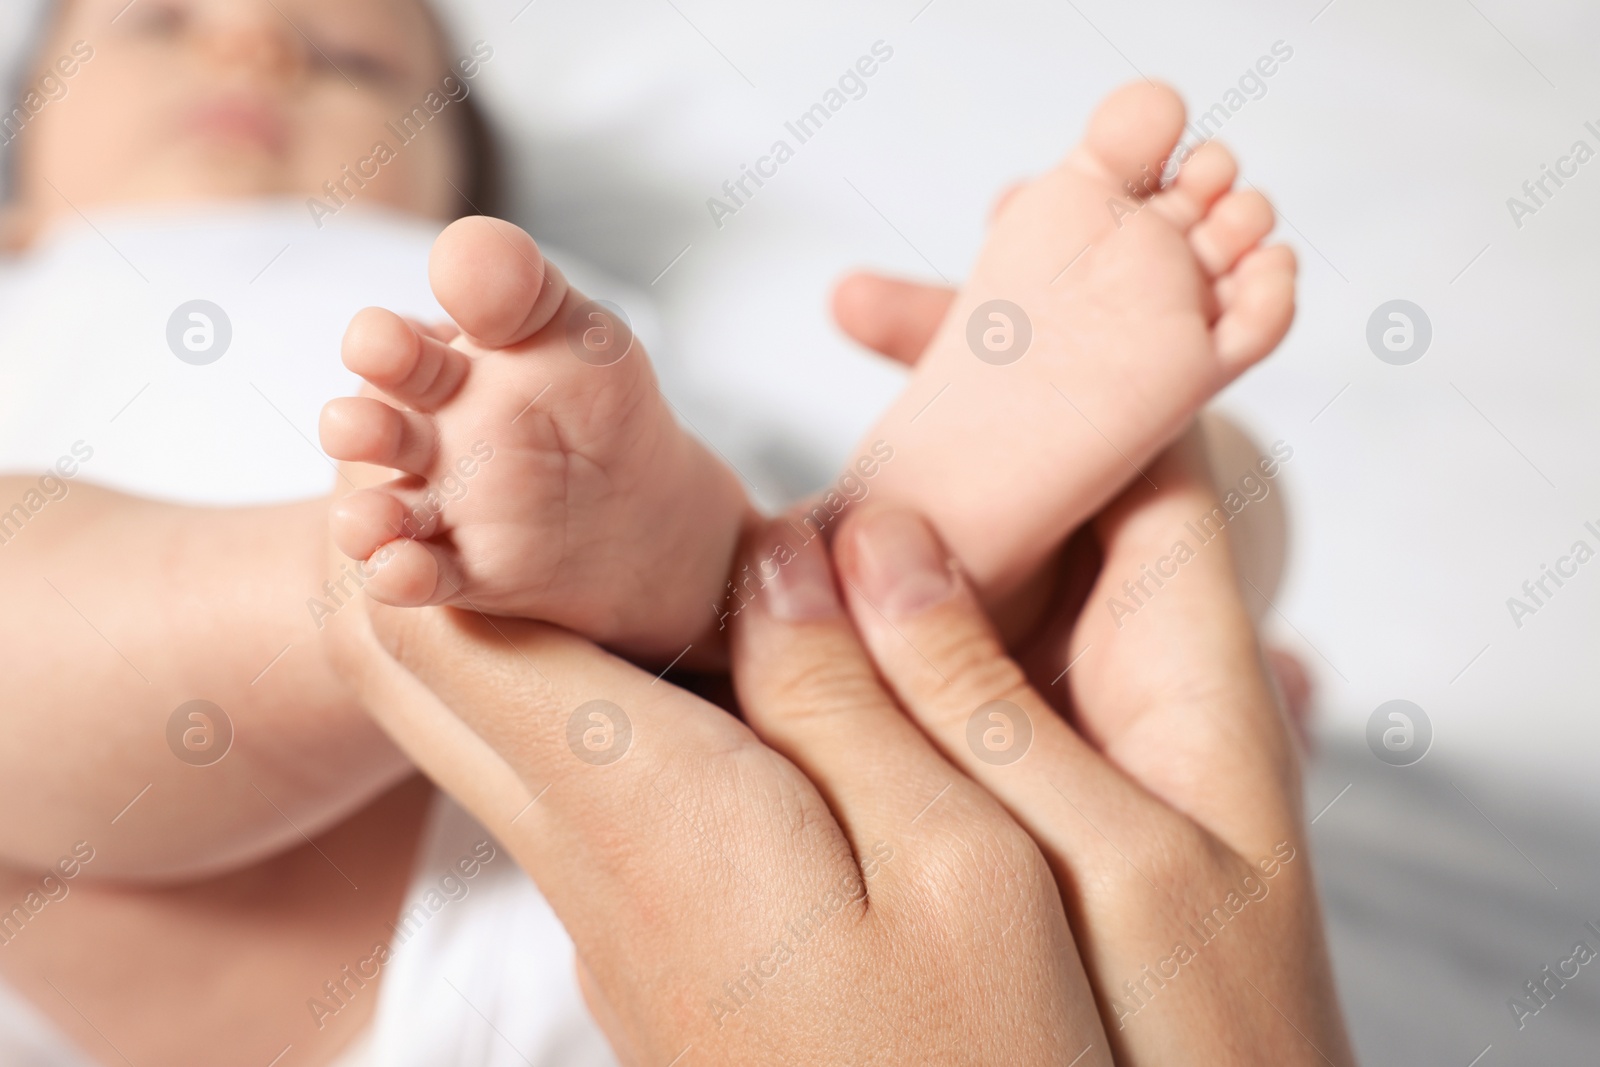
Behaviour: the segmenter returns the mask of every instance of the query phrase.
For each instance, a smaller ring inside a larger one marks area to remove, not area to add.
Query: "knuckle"
[[[969,923],[977,905],[989,914],[1011,916],[1039,908],[1041,903],[1059,899],[1059,892],[1049,866],[1034,840],[1010,819],[997,817],[960,821],[960,828],[928,841],[919,862],[908,866],[896,877],[910,907],[925,920],[940,927],[959,927]]]
[[[992,700],[1011,700],[1016,703],[1030,692],[1024,673],[990,634],[966,632],[929,636],[926,653],[947,681],[942,687],[952,714],[970,712],[972,706]]]
[[[763,681],[758,699],[790,721],[829,721],[843,715],[859,715],[862,709],[885,701],[885,695],[873,674],[855,656],[832,655],[813,659],[798,656],[791,667]]]
[[[1127,864],[1135,868],[1133,875],[1138,884],[1152,890],[1158,902],[1182,902],[1194,895],[1196,887],[1209,884],[1219,861],[1214,842],[1190,824],[1181,822],[1139,833],[1135,840],[1122,844]],[[1113,895],[1137,910],[1141,906],[1132,895],[1121,893]]]

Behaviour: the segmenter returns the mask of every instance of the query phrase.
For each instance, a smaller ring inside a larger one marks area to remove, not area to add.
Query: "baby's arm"
[[[0,862],[31,868],[50,867],[79,840],[96,849],[91,875],[139,879],[178,878],[237,864],[313,835],[402,776],[409,766],[345,690],[323,653],[320,628],[307,602],[340,603],[327,594],[327,500],[261,508],[203,509],[154,503],[79,483],[18,526],[0,519],[0,674],[7,686],[0,708],[0,809],[26,817],[0,820]],[[169,743],[169,721],[180,704],[203,699],[221,707],[233,729],[232,747],[214,765],[196,766],[215,754],[184,748],[184,729],[192,746],[206,743],[204,720],[184,720],[173,744],[193,762],[181,760]],[[23,501],[38,479],[0,477],[0,501]]]

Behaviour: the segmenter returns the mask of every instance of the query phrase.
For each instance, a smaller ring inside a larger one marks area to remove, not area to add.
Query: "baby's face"
[[[37,58],[34,84],[57,69],[57,59],[83,55],[82,42],[94,51],[64,83],[66,94],[45,106],[17,136],[17,220],[23,241],[54,219],[105,205],[253,196],[323,196],[324,183],[341,179],[341,169],[368,156],[379,139],[396,142],[384,129],[437,87],[456,59],[443,55],[435,26],[419,0],[133,0],[67,0],[49,41]],[[447,217],[459,199],[451,184],[465,189],[461,127],[448,112],[389,161],[355,198],[427,216]]]

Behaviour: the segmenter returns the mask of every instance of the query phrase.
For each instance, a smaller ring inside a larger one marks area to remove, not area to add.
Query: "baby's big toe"
[[[1114,92],[1101,103],[1091,118],[1084,140],[1075,154],[1075,158],[1120,186],[1127,181],[1151,195],[1158,187],[1163,166],[1177,143],[1185,122],[1185,108],[1179,95],[1170,87],[1142,81],[1126,85]]]
[[[478,216],[456,220],[438,237],[430,256],[429,273],[433,291],[443,308],[466,334],[487,347],[507,347],[528,337],[548,323],[566,295],[566,282],[557,269],[546,261],[533,239],[522,229],[504,221]]]

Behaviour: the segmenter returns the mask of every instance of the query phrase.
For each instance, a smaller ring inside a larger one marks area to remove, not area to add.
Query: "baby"
[[[434,294],[455,324],[446,334],[421,330],[391,313],[369,308],[355,318],[344,341],[344,362],[382,395],[333,401],[324,412],[321,440],[331,457],[394,468],[401,478],[345,497],[333,508],[333,539],[361,568],[367,594],[392,605],[445,604],[560,623],[644,662],[658,665],[713,641],[725,618],[763,587],[794,545],[767,557],[768,574],[727,577],[735,543],[751,511],[734,472],[680,427],[623,315],[571,288],[525,232],[507,223],[474,216],[454,223],[437,240],[429,266]],[[1232,190],[1236,164],[1220,145],[1178,150],[1185,110],[1172,90],[1140,82],[1116,93],[1093,115],[1084,142],[1050,172],[1006,197],[975,268],[898,400],[868,435],[843,474],[848,481],[872,478],[875,495],[927,514],[992,606],[1010,603],[1066,537],[1172,441],[1206,400],[1278,344],[1292,318],[1295,262],[1286,246],[1261,247],[1274,214],[1260,193]],[[836,492],[791,524],[798,540],[828,533],[845,501]],[[436,489],[470,470],[471,491],[443,496]]]

